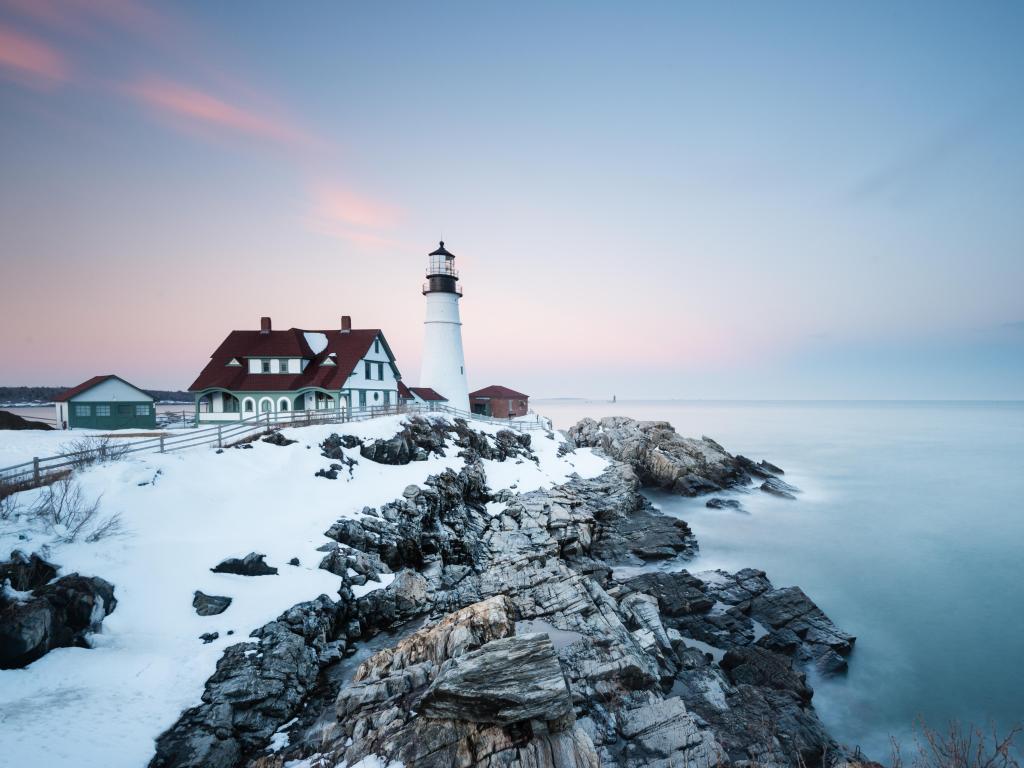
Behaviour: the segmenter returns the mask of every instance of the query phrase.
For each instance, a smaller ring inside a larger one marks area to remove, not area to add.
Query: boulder
[[[100,630],[102,620],[115,609],[114,586],[102,579],[70,574],[30,592],[21,593],[16,600],[4,592],[0,592],[0,669],[25,667],[55,647],[87,646],[87,635]]]
[[[760,489],[765,492],[782,498],[791,499],[797,498],[794,494],[799,492],[798,488],[774,476],[768,478],[761,484]]]
[[[553,646],[547,635],[536,633],[498,639],[464,655],[451,659],[442,669],[417,706],[417,711],[425,717],[507,725],[528,720],[556,721],[572,712],[572,700]]]
[[[227,573],[245,576],[277,575],[278,571],[275,567],[268,566],[264,559],[267,555],[251,552],[242,559],[234,558],[228,558],[210,570],[216,573]]]
[[[8,561],[0,561],[0,586],[7,580],[16,591],[30,591],[42,586],[54,578],[57,574],[58,567],[48,562],[35,553],[27,557],[21,550],[14,550]]]
[[[263,438],[262,442],[282,447],[297,443],[299,441],[292,439],[285,438],[279,431],[275,431]]]
[[[735,499],[724,499],[719,497],[715,497],[708,500],[705,504],[706,508],[717,509],[727,509],[742,512],[744,510],[740,501]]]
[[[197,614],[201,616],[205,616],[218,615],[224,612],[231,604],[232,598],[224,596],[207,595],[198,590],[194,592],[193,606]]]
[[[814,693],[806,682],[806,675],[795,671],[790,660],[785,657],[763,648],[753,646],[728,649],[721,661],[720,665],[732,683],[771,688],[790,692],[796,696],[805,704],[809,704]]]

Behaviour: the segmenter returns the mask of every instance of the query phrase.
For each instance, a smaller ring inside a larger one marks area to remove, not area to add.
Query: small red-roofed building
[[[469,393],[471,409],[473,413],[504,419],[526,416],[529,410],[529,396],[525,394],[500,385],[492,385]]]
[[[100,429],[150,429],[156,427],[155,398],[115,374],[95,376],[54,397],[58,427],[64,429],[85,428]]]

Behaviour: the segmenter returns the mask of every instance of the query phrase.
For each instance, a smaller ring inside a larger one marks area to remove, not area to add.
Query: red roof
[[[92,377],[78,385],[67,390],[54,397],[54,402],[64,402],[88,390],[101,383],[110,379],[116,379],[133,388],[143,391],[116,375],[109,374],[107,375],[100,375]],[[153,398],[147,394],[147,397]]]
[[[219,388],[235,391],[293,391],[309,387],[315,387],[335,391],[343,388],[348,377],[368,351],[374,340],[379,337],[392,362],[392,366],[398,376],[397,367],[393,364],[394,357],[379,329],[312,331],[292,328],[284,331],[232,331],[213,353],[211,359],[190,387],[189,391]],[[302,373],[250,374],[247,357],[300,357],[309,361]],[[315,354],[304,337],[308,333],[321,333],[327,338],[327,346]],[[242,365],[227,365],[235,358]],[[334,365],[323,363],[330,357]]]
[[[399,399],[412,400],[414,396],[407,386],[401,381],[397,382],[398,393]]]
[[[510,399],[529,399],[528,395],[522,393],[500,385],[491,385],[468,394],[470,398]]]
[[[425,387],[410,387],[410,391],[424,401],[442,401],[447,402],[447,398],[441,395],[431,388]]]

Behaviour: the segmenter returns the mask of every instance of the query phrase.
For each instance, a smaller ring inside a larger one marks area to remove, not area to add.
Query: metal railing
[[[505,420],[472,413],[441,405],[398,404],[345,409],[279,412],[257,414],[241,420],[189,431],[183,434],[161,434],[139,440],[123,441],[107,446],[107,450],[119,457],[135,453],[164,453],[196,447],[207,446],[223,448],[249,440],[275,427],[308,426],[317,424],[357,422],[388,416],[408,413],[427,414],[434,413],[494,424],[520,431],[551,428],[549,420],[537,416],[535,421]],[[16,486],[34,486],[42,484],[48,477],[61,475],[73,469],[103,458],[98,447],[41,458],[6,467],[0,469],[0,483]]]

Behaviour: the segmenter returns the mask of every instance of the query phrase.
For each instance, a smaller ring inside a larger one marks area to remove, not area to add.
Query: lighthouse
[[[462,341],[459,306],[462,290],[458,283],[458,273],[454,267],[455,256],[447,250],[442,240],[438,248],[428,255],[427,280],[423,285],[422,292],[426,299],[426,312],[424,324],[424,339],[420,386],[430,387],[447,399],[449,406],[464,411],[469,411],[469,400]]]

